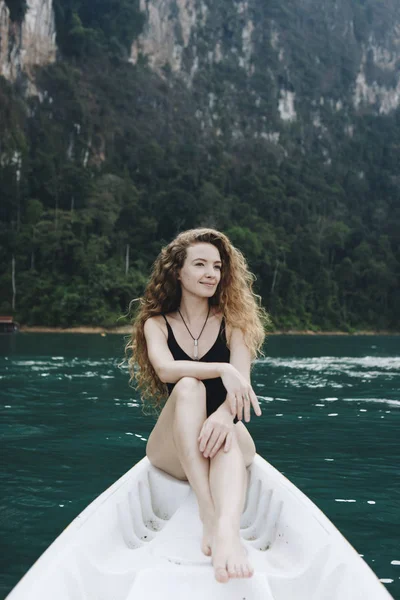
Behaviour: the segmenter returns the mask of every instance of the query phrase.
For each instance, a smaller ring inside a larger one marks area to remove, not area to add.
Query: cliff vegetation
[[[0,314],[12,313],[23,324],[54,326],[115,325],[132,300],[141,294],[153,261],[162,246],[182,229],[206,225],[223,230],[244,253],[257,279],[256,288],[277,327],[319,330],[400,329],[400,176],[399,172],[400,110],[382,111],[351,106],[361,53],[376,22],[373,1],[352,0],[353,46],[327,46],[324,17],[290,1],[254,2],[253,11],[241,23],[235,3],[223,1],[207,5],[209,16],[218,4],[224,7],[191,35],[197,45],[185,44],[183,29],[173,29],[183,48],[179,73],[167,62],[155,70],[144,52],[131,56],[132,44],[144,45],[146,14],[131,0],[98,0],[95,10],[91,0],[54,0],[59,58],[55,64],[37,69],[34,82],[40,93],[27,97],[18,81],[14,85],[0,76]],[[284,24],[286,63],[267,38],[255,33],[253,50],[243,47],[242,63],[231,50],[244,32],[250,19],[258,32],[258,22]],[[393,73],[374,70],[370,59],[367,77],[383,86],[394,86]],[[24,18],[25,1],[6,0],[13,19]],[[219,38],[222,60],[207,58]],[[290,94],[298,97],[291,117]]]

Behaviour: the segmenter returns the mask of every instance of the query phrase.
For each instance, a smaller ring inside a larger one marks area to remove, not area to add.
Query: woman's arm
[[[184,377],[192,377],[201,380],[221,377],[228,366],[228,363],[204,363],[197,361],[175,361],[167,345],[167,339],[162,327],[157,318],[152,317],[147,320],[144,325],[144,332],[146,340],[148,356],[151,363],[158,376],[163,383],[175,383]]]
[[[231,403],[231,399],[227,393],[227,398],[216,411],[209,416],[203,425],[198,438],[199,449],[205,457],[213,458],[224,444],[224,451],[227,452],[231,449],[233,430],[233,417],[236,413],[232,417]],[[261,416],[261,410],[256,396],[250,384],[251,353],[245,343],[242,331],[238,328],[233,328],[231,332],[227,332],[230,349],[230,366],[240,373],[241,378],[248,383],[248,392],[244,395],[249,399],[243,400],[243,396],[236,394],[237,418],[242,421],[243,411],[244,407],[244,416],[246,422],[250,421],[250,405],[252,405],[256,416]]]
[[[230,363],[244,378],[251,386],[250,374],[251,366],[251,356],[250,351],[245,343],[243,333],[240,328],[235,327],[227,331],[227,336],[230,349]],[[253,390],[250,396],[250,402],[245,401],[241,398],[237,398],[237,416],[239,420],[242,420],[244,408],[244,417],[246,422],[250,421],[250,403],[252,404],[256,415],[261,416],[261,410],[257,399]],[[231,414],[229,401],[228,397],[218,410],[229,412]]]
[[[251,354],[250,356],[250,351],[245,342],[243,333],[240,328],[234,327],[231,332],[229,337],[228,333],[230,352],[230,364],[234,366],[250,384]]]

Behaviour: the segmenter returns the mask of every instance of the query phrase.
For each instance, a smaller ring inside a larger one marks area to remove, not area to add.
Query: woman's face
[[[219,282],[221,278],[221,270],[222,264],[220,254],[217,248],[213,244],[200,242],[188,247],[185,261],[179,273],[178,278],[181,283],[182,289],[195,295],[207,298],[212,297],[216,291]]]

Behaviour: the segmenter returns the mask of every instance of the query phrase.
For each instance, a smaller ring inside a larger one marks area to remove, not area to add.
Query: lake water
[[[400,599],[400,463],[399,459],[400,401],[400,336],[271,336],[265,347],[266,357],[254,366],[253,384],[264,412],[260,418],[253,416],[248,426],[255,440],[258,453],[273,464],[318,505],[365,559],[395,598]],[[118,366],[123,356],[124,338],[116,335],[40,334],[19,334],[14,336],[0,336],[0,401],[3,468],[1,474],[0,527],[0,597],[6,594],[54,539],[84,507],[145,455],[145,444],[154,422],[153,417],[142,414],[138,394],[128,386],[127,370]]]

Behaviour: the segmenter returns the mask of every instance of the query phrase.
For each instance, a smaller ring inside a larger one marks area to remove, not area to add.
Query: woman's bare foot
[[[248,560],[247,552],[241,541],[239,533],[232,525],[231,520],[220,519],[216,525],[212,542],[213,564],[217,581],[224,583],[231,578],[244,578],[251,577],[254,573],[253,569]]]
[[[211,547],[213,534],[214,522],[214,517],[212,516],[202,517],[203,527],[203,535],[202,539],[201,548],[202,552],[207,556],[211,556],[212,551]]]

